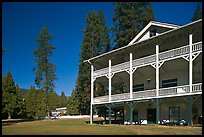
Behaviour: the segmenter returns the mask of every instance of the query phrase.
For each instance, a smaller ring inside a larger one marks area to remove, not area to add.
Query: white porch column
[[[192,34],[190,34],[189,37],[189,80],[190,90],[190,94],[192,91],[192,64],[193,66],[192,57]]]
[[[192,112],[193,98],[194,97],[190,96],[188,98],[189,103],[188,104],[188,114],[189,114],[188,119],[188,123],[191,127],[192,123],[192,115],[193,117]]]
[[[108,74],[109,80],[109,103],[111,100],[111,60],[109,60],[109,76]]]
[[[130,73],[130,99],[132,99],[133,85],[133,75],[132,62],[132,53],[130,53],[130,71],[129,69]]]
[[[93,74],[94,68],[92,64],[91,66],[91,101],[90,114],[90,124],[94,123],[93,122],[93,107],[92,109],[93,105],[92,107],[93,103],[93,93],[94,85]]]
[[[156,98],[159,94],[158,95],[159,92],[159,45],[156,45]]]

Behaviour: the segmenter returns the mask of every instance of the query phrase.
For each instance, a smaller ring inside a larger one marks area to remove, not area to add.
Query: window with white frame
[[[154,30],[150,31],[149,35],[150,33],[150,37],[156,36],[156,29],[155,28]]]
[[[180,120],[180,107],[169,107],[169,121],[172,122],[179,122]]]

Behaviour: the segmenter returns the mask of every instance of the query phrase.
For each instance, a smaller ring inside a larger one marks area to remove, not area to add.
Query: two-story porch
[[[191,126],[192,116],[197,115],[202,116],[202,18],[201,20],[182,26],[177,27],[173,26],[174,28],[161,33],[158,35],[145,39],[132,41],[129,45],[98,56],[87,60],[91,65],[91,115],[93,115],[93,107],[96,108],[102,106],[106,106],[109,111],[109,122],[111,123],[110,117],[113,109],[118,108],[122,109],[124,113],[124,122],[128,122],[131,124],[134,122],[139,122],[143,121],[147,123],[160,123],[165,120],[175,121],[176,120],[184,120]],[[93,119],[91,117],[90,122],[92,123]]]

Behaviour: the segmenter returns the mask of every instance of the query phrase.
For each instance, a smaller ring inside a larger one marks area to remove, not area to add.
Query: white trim
[[[192,71],[193,73],[192,68],[193,70],[192,66],[193,64],[192,60],[193,62],[192,57],[192,42],[193,38],[192,40],[192,34],[190,34],[189,37],[189,48],[190,46],[189,51],[189,79],[190,91],[191,94],[192,90]]]
[[[130,73],[129,72],[130,76],[130,99],[132,99],[133,95],[132,96],[133,88],[133,74],[132,61],[133,60],[132,53],[130,53],[130,71],[129,69]]]
[[[108,74],[109,82],[109,102],[111,102],[111,80],[112,76],[111,75],[111,60],[109,60],[109,74],[108,72],[109,76]]]
[[[159,45],[156,45],[156,96],[160,95],[159,94]]]
[[[139,34],[127,45],[131,45],[132,44],[140,38],[144,33],[145,32],[152,26],[154,26],[152,25],[162,27],[174,29],[179,27],[179,25],[176,25],[165,23],[152,21],[147,25],[146,26],[146,27],[139,32]]]
[[[201,94],[202,96],[202,92],[195,92],[191,93],[182,94],[170,95],[163,96],[153,97],[149,97],[143,98],[131,99],[125,100],[111,101],[112,104],[113,103],[122,102],[137,101],[146,100],[155,99],[159,98],[158,99],[162,98],[173,97],[185,96],[194,95],[200,95]],[[94,105],[101,104],[106,104],[111,103],[109,102],[99,102],[97,103],[93,103]]]

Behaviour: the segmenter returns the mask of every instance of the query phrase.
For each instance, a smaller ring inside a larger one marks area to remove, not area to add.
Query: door
[[[152,108],[154,109],[147,109],[147,124],[156,124],[156,108]]]
[[[134,109],[133,114],[133,122],[138,122],[138,111],[135,111]]]

